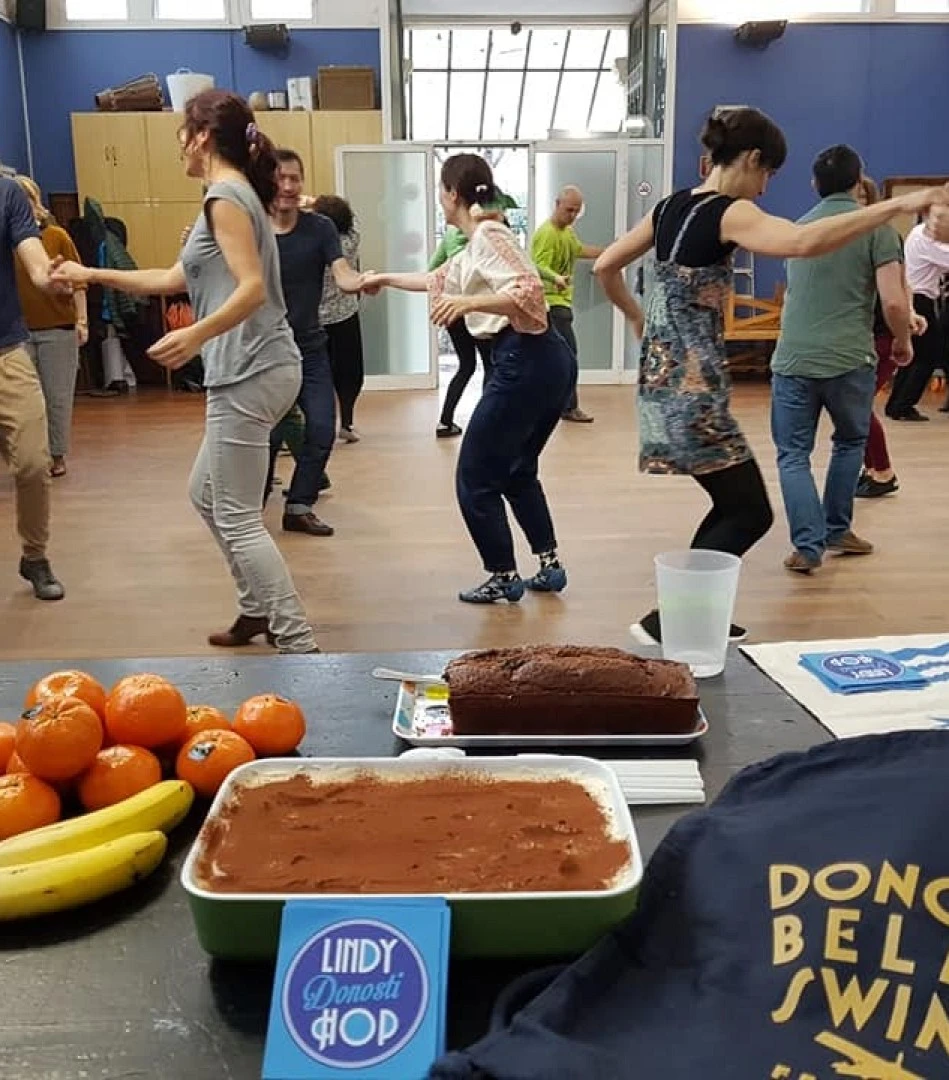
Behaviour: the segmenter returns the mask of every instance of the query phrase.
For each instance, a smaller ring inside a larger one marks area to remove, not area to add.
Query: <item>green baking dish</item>
[[[510,757],[441,759],[357,758],[272,759],[252,762],[233,771],[218,793],[206,819],[213,821],[238,787],[304,774],[322,781],[340,781],[370,772],[382,778],[400,779],[460,772],[536,782],[571,779],[582,783],[600,802],[616,837],[629,845],[629,864],[609,890],[579,892],[450,894],[446,898],[452,908],[451,954],[472,957],[528,956],[542,958],[570,957],[583,952],[634,909],[643,869],[636,831],[614,772],[594,759],[553,755],[523,755]],[[193,844],[180,877],[188,897],[199,943],[213,957],[254,960],[276,957],[282,908],[287,899],[322,899],[339,903],[356,898],[350,895],[213,893],[199,886],[194,871],[204,843],[204,829]]]

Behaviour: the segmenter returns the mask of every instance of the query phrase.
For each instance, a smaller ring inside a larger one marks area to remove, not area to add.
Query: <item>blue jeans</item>
[[[323,347],[317,351],[303,356],[302,384],[297,402],[305,417],[305,429],[303,445],[286,496],[286,509],[292,513],[304,513],[317,502],[320,484],[333,448],[336,432],[335,390],[327,350]],[[280,435],[272,432],[271,441],[271,479],[274,464],[280,449]]]
[[[772,384],[771,428],[776,449],[782,495],[794,548],[809,558],[820,559],[829,543],[838,540],[851,529],[854,498],[869,429],[875,386],[875,369],[870,364],[834,378],[822,379],[775,375]],[[822,409],[826,409],[833,423],[832,452],[826,478],[822,505],[811,470],[811,456]]]
[[[541,335],[521,334],[506,328],[495,340],[491,373],[481,397],[469,421],[459,453],[456,475],[456,492],[463,517],[488,573],[516,570],[513,539],[504,506],[507,500],[535,555],[556,549],[554,526],[537,470],[540,454],[558,424],[576,377],[576,358],[558,333],[551,328]]]

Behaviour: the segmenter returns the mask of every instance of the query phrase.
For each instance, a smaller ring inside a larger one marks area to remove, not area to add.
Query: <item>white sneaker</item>
[[[360,436],[354,428],[341,428],[338,437],[340,442],[349,443],[355,443],[360,441]]]

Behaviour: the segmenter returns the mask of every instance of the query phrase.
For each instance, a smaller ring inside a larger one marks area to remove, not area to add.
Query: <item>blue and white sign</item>
[[[434,1060],[444,1052],[450,910],[443,899],[374,901],[367,898],[343,904],[331,901],[292,901],[285,904],[263,1070],[264,1080],[306,1080],[343,1076],[358,1080],[423,1080]]]
[[[390,924],[365,920],[339,922],[315,934],[296,954],[284,983],[282,1013],[288,1030],[302,1051],[322,1064],[350,1069],[368,1067],[389,1060],[413,1037],[423,1019],[429,1000],[428,976],[421,957],[412,942]]]
[[[917,689],[926,685],[927,681],[923,676],[908,668],[892,655],[878,650],[867,650],[801,654],[800,664],[817,677],[833,692],[847,694],[871,691]]]
[[[901,675],[905,670],[903,665],[884,655],[864,652],[860,653],[839,653],[825,656],[821,662],[822,669],[834,678],[853,682],[890,680]]]

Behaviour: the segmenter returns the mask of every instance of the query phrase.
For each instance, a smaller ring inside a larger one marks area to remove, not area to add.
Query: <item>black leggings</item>
[[[885,408],[886,415],[894,419],[905,415],[916,407],[928,387],[935,369],[946,363],[946,334],[936,309],[935,301],[923,294],[916,294],[913,299],[915,312],[927,318],[927,329],[924,335],[913,338],[914,359],[908,366],[898,368],[894,377],[892,390]]]
[[[458,368],[447,389],[440,422],[449,427],[454,421],[454,413],[465,389],[475,371],[478,353],[480,354],[484,369],[486,383],[491,369],[492,340],[486,339],[476,339],[472,337],[462,316],[446,328],[458,359]]]
[[[341,322],[330,324],[324,328],[327,334],[327,347],[335,390],[339,403],[341,428],[350,428],[353,424],[354,407],[364,383],[364,359],[359,316],[358,312]]]
[[[726,552],[741,557],[767,533],[773,523],[774,517],[767,491],[757,461],[751,460],[714,472],[694,476],[695,481],[705,490],[712,500],[712,507],[699,526],[692,541],[691,548]]]

